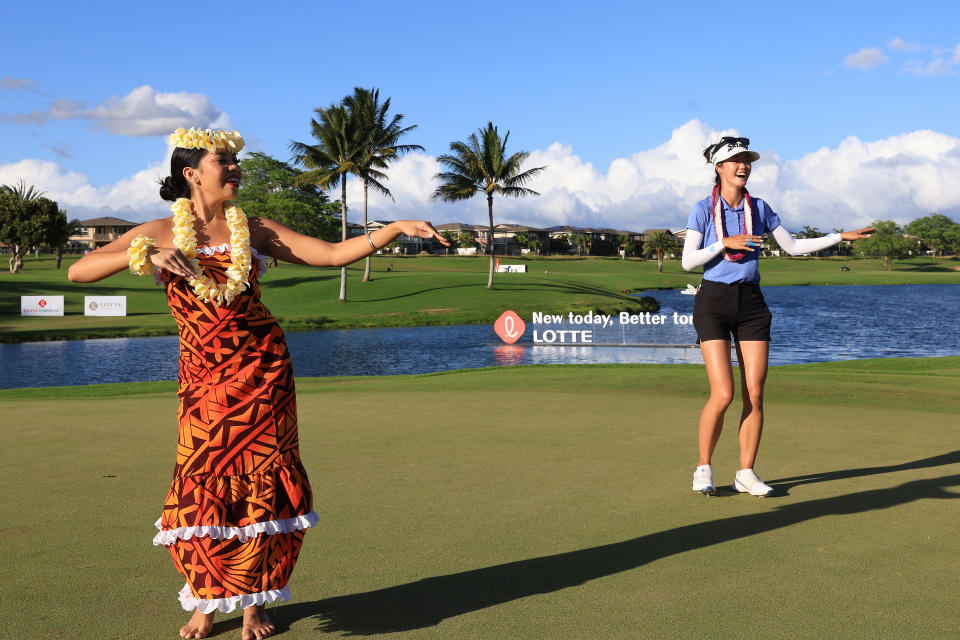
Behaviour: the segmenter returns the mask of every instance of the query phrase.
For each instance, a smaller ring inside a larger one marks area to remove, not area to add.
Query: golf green
[[[302,457],[311,477],[320,524],[309,532],[291,584],[293,600],[269,607],[283,639],[388,635],[400,638],[941,638],[954,636],[960,624],[955,587],[960,561],[955,548],[959,491],[960,358],[861,361],[777,367],[770,371],[766,400],[766,429],[757,470],[779,493],[764,500],[725,491],[710,499],[689,490],[696,455],[695,424],[707,390],[703,367],[656,365],[517,367],[398,377],[300,379],[298,389]],[[0,605],[10,638],[173,638],[186,617],[175,597],[182,584],[165,549],[150,544],[174,463],[177,401],[170,382],[0,392],[3,505],[0,520],[0,566],[4,580]],[[732,480],[737,459],[734,406],[713,464],[721,484]],[[219,617],[211,638],[239,638],[239,612]]]

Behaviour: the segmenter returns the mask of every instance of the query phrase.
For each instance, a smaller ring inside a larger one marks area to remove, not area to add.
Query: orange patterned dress
[[[167,546],[180,573],[187,579],[179,597],[184,609],[204,612],[227,611],[289,598],[288,581],[301,548],[304,530],[317,523],[307,476],[299,457],[296,403],[292,365],[283,333],[260,299],[259,273],[250,273],[250,287],[225,306],[199,301],[185,279],[165,271],[160,274],[180,336],[179,375],[179,436],[173,481],[160,518],[154,544]],[[230,265],[229,245],[197,248],[202,270],[218,283],[226,282],[225,268]],[[252,271],[258,271],[255,259]]]

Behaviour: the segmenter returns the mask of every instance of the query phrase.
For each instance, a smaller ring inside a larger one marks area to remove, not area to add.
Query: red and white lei
[[[712,192],[712,205],[714,229],[718,241],[722,241],[724,237],[728,237],[729,234],[725,233],[724,229],[722,211],[723,213],[723,200],[720,194],[720,185],[715,185]],[[753,235],[753,210],[752,199],[745,188],[743,192],[744,216],[744,228],[741,235]],[[735,262],[743,258],[748,253],[745,251],[738,251],[734,252],[728,249],[724,254],[724,259],[728,261]]]

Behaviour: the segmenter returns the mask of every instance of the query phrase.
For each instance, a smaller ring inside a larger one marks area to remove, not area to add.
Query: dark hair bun
[[[187,181],[181,176],[179,180],[175,180],[173,176],[169,176],[161,182],[159,193],[162,199],[173,202],[180,198],[190,196],[190,190]]]

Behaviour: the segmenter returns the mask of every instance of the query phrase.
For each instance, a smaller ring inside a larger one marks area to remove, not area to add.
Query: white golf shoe
[[[713,474],[711,465],[702,465],[697,467],[693,475],[692,490],[705,495],[714,495],[716,491],[713,478]]]
[[[759,497],[767,497],[774,494],[774,489],[762,481],[752,469],[742,469],[737,472],[733,486],[734,490],[741,493],[748,493],[751,495]]]

